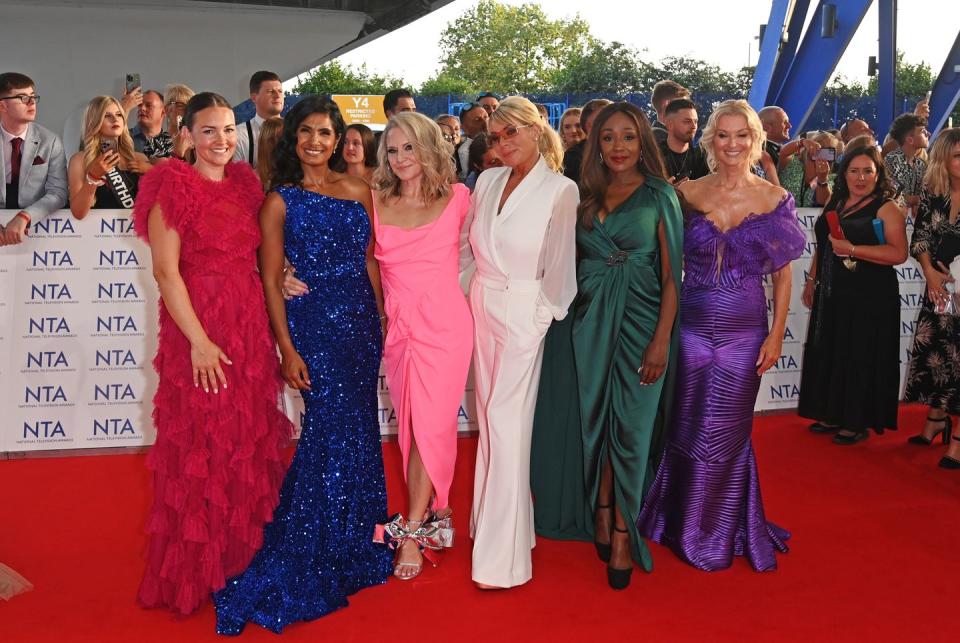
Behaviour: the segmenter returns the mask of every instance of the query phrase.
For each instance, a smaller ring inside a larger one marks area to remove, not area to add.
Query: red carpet
[[[924,409],[903,407],[900,433],[889,433],[853,447],[839,447],[805,430],[806,422],[794,416],[767,416],[756,421],[755,441],[768,517],[793,531],[790,553],[779,557],[780,570],[758,575],[741,559],[727,572],[704,573],[682,564],[666,549],[653,545],[656,570],[650,575],[635,570],[631,587],[620,594],[607,589],[604,569],[589,544],[540,540],[534,552],[534,580],[523,587],[497,592],[475,591],[469,577],[470,543],[466,536],[476,439],[462,439],[453,499],[459,542],[437,569],[427,567],[420,578],[365,590],[352,598],[350,607],[315,622],[290,626],[280,639],[256,626],[248,626],[243,641],[391,641],[395,642],[526,641],[950,641],[960,638],[955,614],[960,607],[956,591],[960,570],[960,474],[936,468],[943,447],[919,448],[904,444],[906,437],[919,429]],[[225,640],[214,635],[214,615],[211,606],[180,622],[165,612],[140,610],[134,599],[141,573],[142,526],[149,495],[148,478],[140,454],[0,461],[0,559],[30,579],[37,589],[0,605],[0,643],[97,641],[138,643]],[[384,445],[391,500],[402,495],[397,445]]]

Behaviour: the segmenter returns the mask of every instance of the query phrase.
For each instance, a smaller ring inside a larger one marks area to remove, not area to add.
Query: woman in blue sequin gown
[[[283,484],[273,521],[265,529],[263,545],[248,568],[214,595],[219,634],[238,635],[249,621],[278,633],[291,622],[315,619],[347,604],[347,596],[367,586],[384,583],[392,569],[392,557],[386,546],[372,542],[375,526],[386,519],[386,497],[377,411],[376,385],[381,354],[381,297],[378,270],[372,257],[371,194],[363,181],[329,171],[328,163],[342,142],[344,123],[335,103],[317,96],[300,101],[285,118],[284,132],[274,155],[273,185],[282,185],[268,196],[260,215],[263,239],[260,251],[260,265],[270,320],[280,348],[284,380],[303,394],[306,408],[299,445]],[[312,287],[309,293],[284,305],[282,291],[284,253],[297,268],[297,275]]]

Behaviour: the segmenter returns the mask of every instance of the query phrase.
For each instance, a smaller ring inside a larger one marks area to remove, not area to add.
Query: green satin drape
[[[641,385],[638,372],[644,351],[654,333],[659,318],[661,295],[661,265],[658,225],[663,224],[678,303],[681,275],[683,221],[675,190],[663,180],[648,178],[628,199],[590,230],[578,226],[577,242],[580,255],[578,270],[579,295],[573,327],[573,345],[579,396],[586,502],[594,509],[603,461],[609,457],[614,472],[614,498],[629,528],[635,561],[649,572],[653,561],[646,545],[637,532],[635,524],[651,474],[651,455],[657,460],[672,394],[678,340],[676,319],[671,334],[669,362],[665,375],[652,385]]]

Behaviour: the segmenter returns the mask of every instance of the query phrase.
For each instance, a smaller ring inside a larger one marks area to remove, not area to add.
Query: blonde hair
[[[178,102],[187,103],[196,93],[188,86],[181,84],[173,84],[166,87],[164,97],[164,106],[171,104],[169,103]]]
[[[740,116],[746,118],[747,126],[751,133],[751,142],[749,164],[753,166],[760,161],[766,140],[766,136],[759,117],[747,101],[741,99],[724,101],[717,106],[711,114],[704,129],[700,144],[706,153],[708,165],[711,171],[716,172],[718,164],[713,143],[719,119],[724,116]]]
[[[551,127],[546,126],[536,106],[526,98],[519,96],[510,96],[502,101],[489,119],[516,126],[533,126],[539,131],[538,148],[550,169],[558,173],[562,172],[563,166],[563,146],[559,136]]]
[[[102,139],[100,132],[107,109],[114,107],[121,113],[124,126],[118,140],[117,151],[122,160],[128,164],[132,163],[135,157],[135,151],[132,139],[126,126],[127,118],[121,105],[117,99],[111,96],[97,96],[91,100],[85,110],[83,120],[84,124],[81,142],[81,149],[84,168],[102,153],[101,144]]]
[[[262,124],[257,143],[257,173],[266,193],[271,190],[272,161],[272,155],[283,131],[284,119],[279,116],[274,116],[265,120]]]
[[[399,197],[401,193],[401,182],[390,166],[387,156],[387,143],[390,131],[398,128],[404,132],[413,147],[414,153],[422,169],[420,181],[421,197],[427,206],[447,196],[451,191],[451,184],[457,179],[453,157],[453,146],[443,139],[442,131],[437,123],[422,114],[414,112],[401,112],[392,116],[382,134],[377,153],[378,164],[371,180],[382,202],[392,197]]]
[[[937,137],[930,151],[930,161],[923,179],[924,185],[931,194],[937,196],[945,196],[950,194],[951,190],[950,178],[947,167],[954,148],[960,144],[960,128],[955,127],[942,130]]]

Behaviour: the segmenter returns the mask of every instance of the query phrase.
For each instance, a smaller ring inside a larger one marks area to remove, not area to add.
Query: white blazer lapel
[[[535,165],[528,174],[517,186],[507,199],[497,219],[501,224],[509,218],[517,209],[522,209],[525,199],[531,194],[535,192],[537,188],[541,183],[545,175],[548,170],[545,159],[541,156]],[[502,189],[500,193],[502,196]]]
[[[493,263],[500,267],[501,263],[497,248],[496,235],[497,224],[502,214],[498,215],[499,203],[511,172],[510,168],[494,169],[486,172],[499,172],[491,183],[485,196],[485,202],[483,226],[484,243],[487,247],[488,254],[492,259]]]

